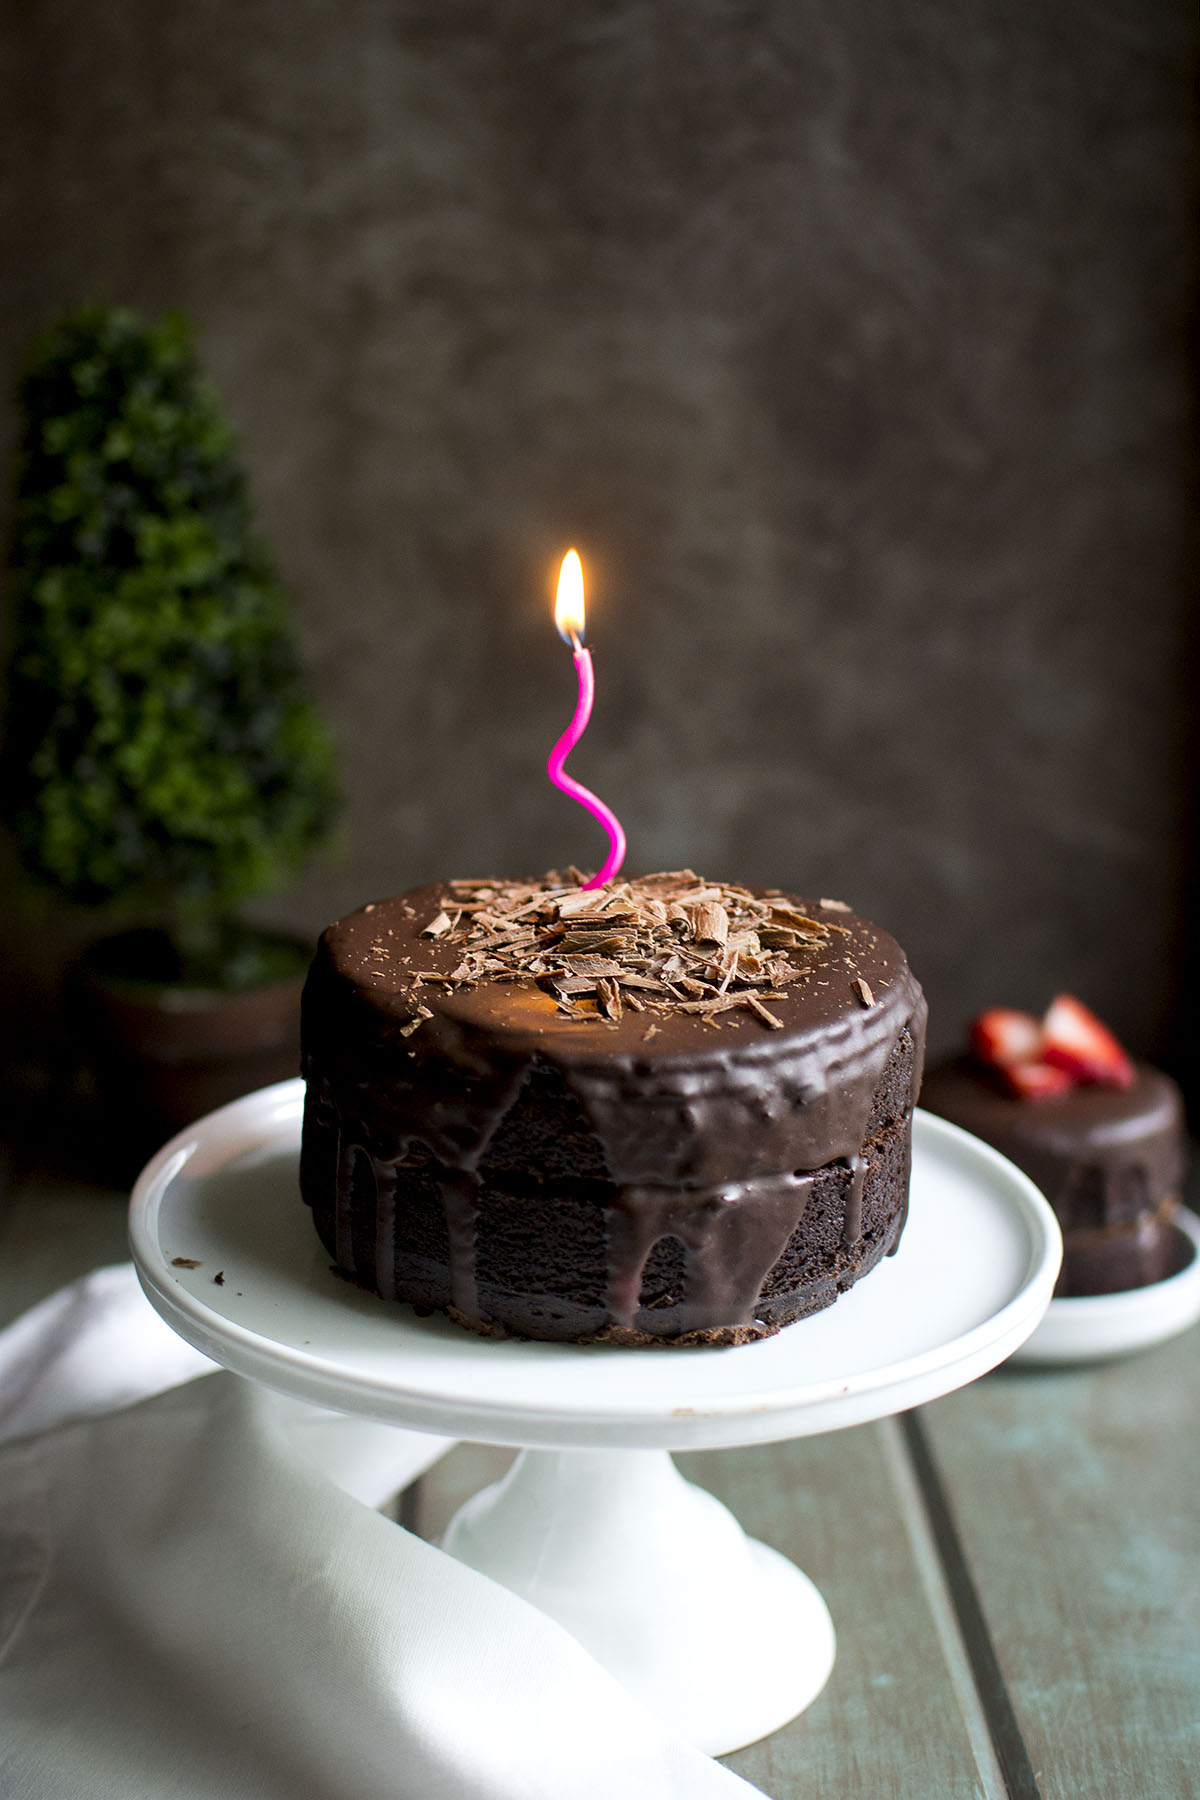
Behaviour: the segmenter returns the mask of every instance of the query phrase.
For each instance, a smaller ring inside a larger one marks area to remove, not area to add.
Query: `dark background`
[[[663,0],[658,4],[377,0],[8,1],[0,35],[0,434],[12,445],[14,373],[30,342],[62,308],[89,299],[186,312],[244,443],[262,526],[283,565],[315,694],[340,743],[347,800],[337,852],[261,913],[311,931],[366,899],[430,878],[597,864],[602,835],[544,781],[543,760],[573,707],[572,665],[549,620],[554,567],[570,542],[585,556],[598,684],[597,716],[571,767],[623,816],[633,871],[672,867],[843,898],[895,931],[930,993],[935,1052],[985,1003],[1042,1005],[1065,987],[1105,1014],[1133,1048],[1187,1073],[1196,992],[1187,954],[1192,796],[1193,378],[1196,21],[1192,0]],[[9,869],[0,974],[17,1035],[46,1027],[62,955],[94,922],[24,913]]]

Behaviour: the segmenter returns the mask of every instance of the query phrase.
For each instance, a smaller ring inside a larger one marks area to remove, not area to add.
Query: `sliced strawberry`
[[[972,1053],[977,1059],[990,1067],[1002,1069],[1014,1063],[1035,1061],[1040,1057],[1042,1048],[1042,1025],[1033,1015],[1013,1009],[997,1007],[981,1012],[971,1024],[969,1040]]]
[[[1006,1091],[1019,1099],[1040,1100],[1064,1093],[1075,1085],[1074,1077],[1064,1069],[1045,1061],[1025,1060],[1007,1064],[999,1071]]]
[[[1127,1054],[1109,1029],[1073,996],[1063,994],[1056,997],[1046,1012],[1043,1022],[1044,1044],[1042,1055],[1046,1062],[1064,1071],[1076,1081],[1126,1088],[1134,1082],[1134,1068]]]

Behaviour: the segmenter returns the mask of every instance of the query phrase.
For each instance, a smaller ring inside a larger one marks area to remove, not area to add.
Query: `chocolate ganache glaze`
[[[732,1343],[763,1335],[830,1302],[898,1242],[907,1202],[912,1107],[922,1068],[925,1001],[895,940],[835,902],[800,903],[781,895],[703,883],[687,871],[583,891],[576,880],[436,884],[362,908],[324,933],[304,991],[303,1052],[307,1088],[301,1190],[338,1270],[385,1297],[440,1308],[475,1330],[580,1341]]]
[[[1174,1272],[1182,1237],[1170,1224],[1178,1203],[1186,1156],[1182,1095],[1170,1077],[1146,1063],[1136,1063],[1131,1086],[1081,1085],[1047,1098],[1028,1100],[1001,1092],[993,1075],[964,1054],[929,1071],[920,1097],[926,1107],[991,1144],[1030,1176],[1054,1209],[1064,1235],[1064,1260],[1055,1290],[1057,1298],[1127,1290],[1155,1282]]]

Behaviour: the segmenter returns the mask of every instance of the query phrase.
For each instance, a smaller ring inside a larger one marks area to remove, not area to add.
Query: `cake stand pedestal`
[[[736,1519],[714,1496],[684,1479],[665,1450],[552,1451],[525,1449],[502,1481],[471,1498],[453,1518],[442,1541],[444,1550],[512,1589],[557,1620],[651,1709],[699,1747],[717,1756],[763,1737],[803,1710],[821,1691],[834,1665],[835,1630],[824,1600],[810,1579],[776,1551],[746,1536]]]
[[[995,1152],[942,1120],[916,1115],[911,1215],[899,1251],[828,1310],[761,1342],[732,1349],[669,1351],[487,1340],[364,1293],[332,1274],[298,1196],[297,1164],[303,1084],[289,1081],[232,1103],[171,1141],[138,1178],[130,1213],[130,1246],[145,1292],[165,1320],[195,1347],[244,1377],[322,1406],[412,1428],[524,1450],[504,1480],[468,1501],[448,1527],[443,1547],[552,1615],[655,1712],[709,1754],[725,1754],[783,1725],[820,1693],[834,1662],[834,1632],[825,1603],[809,1579],[778,1553],[747,1538],[729,1510],[678,1474],[669,1451],[760,1444],[862,1424],[935,1398],[994,1368],[1030,1335],[1048,1306],[1062,1250],[1056,1220],[1030,1181]]]

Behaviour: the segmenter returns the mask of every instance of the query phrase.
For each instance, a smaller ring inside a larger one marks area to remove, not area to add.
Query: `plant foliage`
[[[252,536],[247,486],[234,438],[214,390],[200,371],[186,323],[175,315],[149,327],[127,312],[88,307],[62,318],[35,350],[21,386],[25,425],[19,456],[11,572],[15,616],[3,764],[3,809],[31,877],[75,904],[154,907],[197,935],[252,895],[281,887],[326,834],[336,805],[331,745],[303,689],[284,596],[266,549]]]

